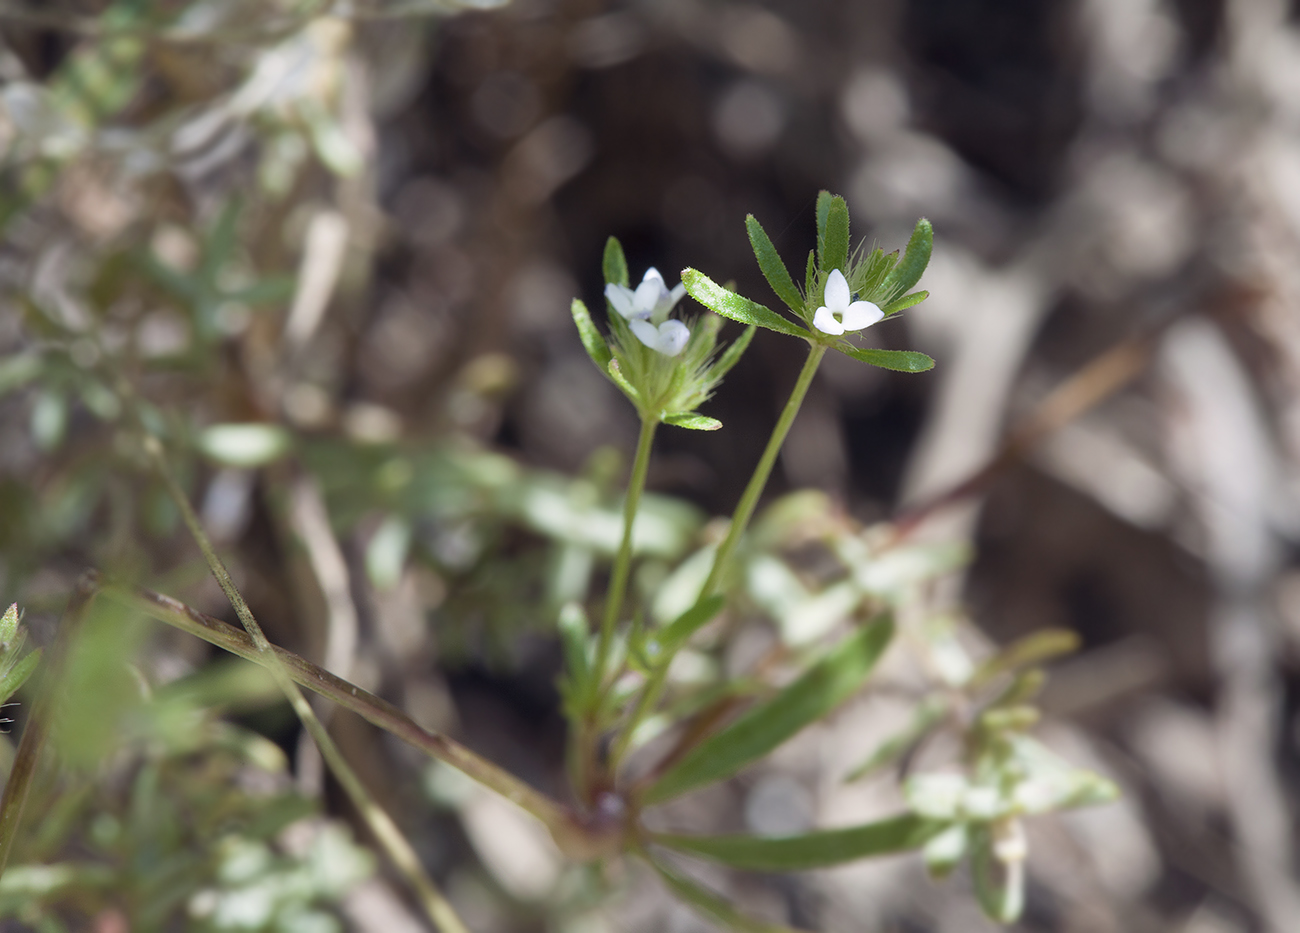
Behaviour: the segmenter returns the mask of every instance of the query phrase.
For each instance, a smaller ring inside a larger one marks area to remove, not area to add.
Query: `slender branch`
[[[811,345],[809,354],[783,411],[770,437],[767,445],[735,510],[727,535],[719,547],[709,574],[698,598],[702,600],[713,594],[718,585],[743,532],[745,531],[767,482],[781,448],[796,417],[821,361],[827,350],[826,345],[816,343]]]
[[[272,647],[219,557],[185,494],[172,474],[159,439],[146,435],[143,446],[218,582],[253,642],[258,659],[271,674],[320,750],[322,756],[390,859],[414,890],[430,919],[443,933],[468,933],[467,929],[426,872],[415,851],[385,811],[377,804],[331,738]]]
[[[711,596],[718,586],[742,535],[746,529],[768,480],[776,460],[827,349],[824,344],[814,343],[775,427],[735,510],[726,536],[716,552],[712,566],[697,598],[697,604]],[[656,707],[666,686],[666,678],[671,658],[664,658],[655,668],[642,688],[632,714],[622,728],[616,741],[612,760],[616,765],[626,751],[636,730],[646,715]]]
[[[45,660],[46,667],[42,678],[39,692],[23,732],[0,802],[0,875],[2,875],[13,848],[31,784],[52,722],[55,705],[63,694],[62,683],[71,647],[84,619],[88,605],[96,593],[96,581],[89,573],[79,580],[65,610],[54,644]]]

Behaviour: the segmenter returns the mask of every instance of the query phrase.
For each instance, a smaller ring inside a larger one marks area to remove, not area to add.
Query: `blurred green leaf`
[[[721,421],[713,418],[701,415],[696,412],[674,412],[663,415],[663,423],[693,430],[710,431],[721,429],[723,425]]]
[[[5,703],[17,692],[36,669],[39,664],[42,654],[42,650],[38,648],[29,653],[8,670],[0,674],[0,703]]]
[[[610,359],[606,371],[612,380],[634,404],[640,405],[640,396],[636,389],[626,378],[623,374],[617,359]]]
[[[606,283],[629,287],[629,272],[624,252],[620,242],[611,235],[607,240],[604,250],[602,264],[603,276]]]
[[[927,869],[933,878],[943,878],[952,872],[966,855],[969,849],[969,829],[967,824],[958,822],[950,825],[945,829],[934,836],[926,843],[923,851]]]
[[[939,698],[931,697],[922,701],[914,712],[908,725],[893,736],[881,743],[866,760],[847,775],[844,781],[851,782],[868,776],[896,762],[912,749],[941,721],[948,710],[947,704]]]
[[[972,687],[981,687],[1000,675],[1078,651],[1080,644],[1079,636],[1071,630],[1058,628],[1049,628],[1036,631],[1016,640],[980,665],[969,681]]]
[[[820,190],[816,202],[816,216],[817,252],[819,257],[825,255],[825,241],[829,215],[834,196],[828,190]],[[825,270],[825,263],[820,266]],[[809,292],[809,299],[813,297]]]
[[[970,829],[971,874],[979,903],[989,917],[1000,923],[1011,923],[1019,919],[1024,907],[1024,861],[1002,862],[994,852],[993,832],[987,824],[977,824]]]
[[[594,324],[584,303],[578,299],[574,299],[571,306],[572,317],[579,332],[580,339],[586,351],[601,373],[608,376],[608,369],[612,355],[605,339]]]
[[[644,796],[645,803],[658,803],[698,787],[724,779],[773,750],[805,727],[826,715],[859,690],[892,638],[894,628],[891,619],[881,618],[848,637],[776,695],[752,708],[731,724],[703,741],[649,787]]]
[[[753,325],[797,337],[807,337],[806,331],[775,312],[720,286],[699,271],[687,268],[682,274],[682,281],[690,295],[702,304],[721,316],[749,325]]]
[[[787,268],[769,237],[752,213],[746,216],[746,226],[752,248],[763,275],[778,297],[796,314],[801,314],[804,307],[804,299],[800,294]]]
[[[693,634],[719,614],[727,602],[723,595],[714,595],[700,601],[675,619],[656,634],[655,638],[659,651],[659,657],[670,657],[681,646],[686,643]]]
[[[13,602],[0,619],[0,648],[6,648],[15,642],[19,626],[19,616],[17,604]]]
[[[0,361],[0,397],[26,384],[39,376],[43,369],[43,358],[38,352],[28,352],[9,356]]]
[[[855,348],[843,343],[838,343],[834,347],[849,357],[876,367],[899,372],[917,373],[926,371],[934,367],[934,360],[926,354],[916,351],[889,350],[872,348]]]
[[[670,834],[654,834],[651,838],[656,843],[678,851],[700,856],[741,869],[776,873],[817,869],[869,857],[896,853],[919,848],[945,828],[945,824],[910,814],[906,814],[868,824],[785,837],[766,837],[745,835],[705,836]]]

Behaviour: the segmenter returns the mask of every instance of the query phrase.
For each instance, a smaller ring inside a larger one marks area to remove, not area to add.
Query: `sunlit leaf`
[[[682,282],[692,297],[721,316],[746,324],[762,327],[792,336],[807,337],[806,331],[775,312],[722,287],[697,270],[688,268],[682,272]]]
[[[647,803],[661,802],[696,788],[728,777],[767,754],[807,726],[829,713],[859,690],[892,638],[894,629],[891,619],[882,618],[848,637],[776,695],[752,708],[731,724],[702,742],[665,773],[646,792],[644,799]]]
[[[933,228],[927,219],[921,218],[917,222],[903,255],[899,262],[885,282],[883,287],[891,297],[904,294],[916,285],[928,265],[931,255],[933,243]]]
[[[292,436],[283,428],[277,425],[262,423],[230,423],[213,425],[203,430],[197,440],[198,449],[211,459],[225,466],[244,468],[252,468],[266,465],[286,455],[292,447]]]
[[[723,427],[722,421],[702,415],[696,412],[673,412],[663,416],[663,423],[693,430],[706,431],[714,431]]]
[[[845,272],[848,263],[849,247],[849,215],[846,203],[842,197],[833,196],[830,201],[826,219],[823,247],[820,259],[821,271],[828,273],[835,268]]]
[[[0,703],[7,702],[12,695],[17,692],[36,669],[39,664],[42,654],[41,648],[28,653],[0,678]]]
[[[916,305],[927,299],[930,296],[928,291],[922,290],[904,296],[885,306],[882,310],[886,316],[892,315],[896,313]]]

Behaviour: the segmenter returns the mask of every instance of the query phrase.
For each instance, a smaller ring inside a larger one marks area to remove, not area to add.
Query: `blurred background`
[[[971,542],[973,562],[942,586],[994,643],[1057,625],[1080,633],[1083,649],[1053,669],[1041,732],[1060,751],[1122,784],[1122,803],[1032,825],[1028,930],[1223,933],[1300,930],[1295,821],[1300,745],[1300,15],[1284,0],[769,0],[517,0],[494,8],[343,2],[310,17],[288,2],[4,2],[0,7],[4,237],[0,263],[0,591],[23,606],[40,642],[85,566],[129,576],[219,616],[231,617],[154,481],[115,436],[125,378],[152,416],[189,442],[185,480],[271,638],[378,692],[551,792],[563,794],[563,725],[553,684],[561,661],[544,605],[563,596],[565,558],[591,570],[592,550],[562,528],[617,485],[636,438],[635,412],[585,358],[568,312],[575,295],[599,307],[604,238],[621,239],[635,280],[651,264],[673,285],[688,264],[771,306],[744,233],[744,215],[755,213],[792,269],[812,247],[817,190],[845,195],[857,238],[898,249],[920,215],[936,228],[927,302],[864,334],[870,343],[929,352],[936,369],[904,376],[828,358],[784,450],[768,496],[813,489],[840,520],[867,525],[904,517],[917,540]],[[333,728],[476,931],[710,929],[639,874],[599,879],[563,866],[517,815],[340,714]],[[727,424],[719,433],[662,430],[648,481],[664,512],[663,566],[679,560],[735,502],[803,360],[792,342],[763,331],[704,411]],[[914,856],[794,877],[703,876],[770,918],[822,930],[973,931],[987,928],[962,877],[931,883]],[[691,829],[792,827],[850,821],[830,761],[877,709],[866,701],[721,797],[677,814]],[[281,748],[297,788],[347,816],[282,707],[250,688],[230,713]],[[357,931],[420,929],[392,886],[359,881],[338,916]],[[144,670],[161,684],[206,668],[203,646],[148,628]],[[108,811],[131,791],[124,780],[83,805]]]

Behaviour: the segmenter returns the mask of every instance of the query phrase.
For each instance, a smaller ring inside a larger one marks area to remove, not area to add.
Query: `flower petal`
[[[835,316],[830,308],[823,306],[816,311],[813,321],[813,326],[824,333],[834,335],[840,335],[845,332],[845,328]]]
[[[646,271],[643,276],[642,284],[654,280],[658,281],[661,290],[666,290],[666,285],[662,276],[655,267],[649,267]]]
[[[653,278],[648,271],[646,276],[636,289],[634,298],[635,310],[638,317],[648,317],[655,308],[664,290],[663,280],[656,274]]]
[[[644,345],[653,349],[658,349],[659,332],[657,328],[647,320],[635,318],[629,321],[629,327],[632,332]]]
[[[610,282],[605,289],[605,296],[618,314],[626,319],[632,317],[634,311],[633,294],[630,289]]]
[[[684,284],[680,283],[666,294],[667,307],[669,311],[683,298],[686,292]]]
[[[833,311],[843,312],[849,305],[850,295],[848,284],[843,274],[838,268],[830,273],[825,286],[824,297],[826,307]]]
[[[658,327],[658,344],[656,349],[668,356],[673,357],[678,355],[685,348],[690,336],[689,328],[682,322],[678,320],[667,320]]]
[[[872,302],[860,300],[852,303],[842,314],[842,323],[844,331],[856,331],[866,328],[883,319],[884,315],[880,308]]]

